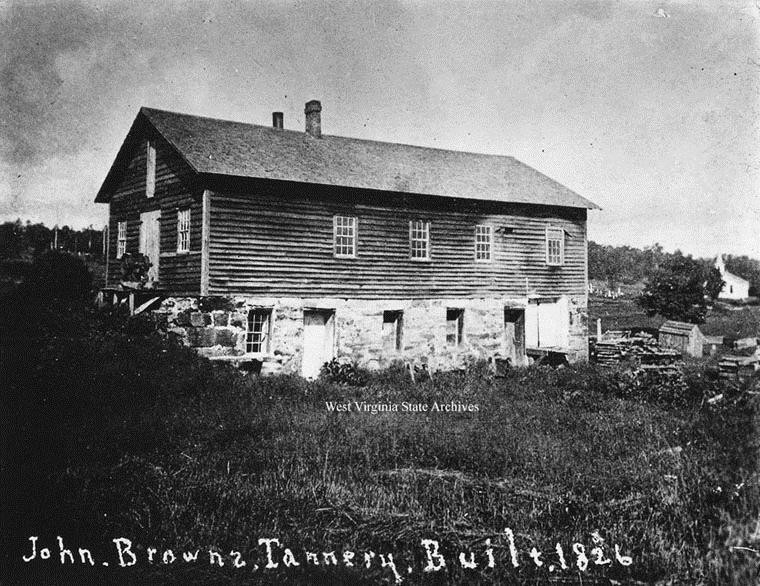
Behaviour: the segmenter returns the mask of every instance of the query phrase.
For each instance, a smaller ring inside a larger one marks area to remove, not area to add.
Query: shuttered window
[[[126,253],[127,237],[127,222],[125,221],[118,222],[117,239],[117,247],[116,258],[119,259]]]
[[[333,220],[334,226],[334,253],[336,257],[355,257],[357,245],[357,217],[334,216]]]
[[[563,229],[547,228],[546,233],[546,264],[552,266],[559,266],[564,264],[564,244],[565,234]]]
[[[410,258],[420,260],[428,260],[430,257],[430,223],[418,220],[410,221]]]
[[[475,231],[475,260],[478,262],[490,262],[492,259],[492,227],[487,225],[477,225]]]
[[[154,196],[155,192],[156,168],[156,151],[154,146],[149,141],[147,144],[147,151],[146,155],[147,159],[146,172],[146,197],[151,198]]]
[[[188,252],[190,249],[190,209],[178,210],[177,231],[177,252]]]
[[[272,309],[254,309],[249,312],[248,317],[248,323],[246,335],[246,353],[262,353],[269,352],[270,346],[270,334]]]

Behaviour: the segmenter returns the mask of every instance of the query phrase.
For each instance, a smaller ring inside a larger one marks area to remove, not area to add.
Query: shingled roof
[[[668,320],[661,325],[659,329],[660,333],[680,335],[688,335],[696,329],[700,334],[701,332],[696,324],[672,320]]]
[[[172,145],[195,171],[202,174],[268,179],[376,190],[483,200],[595,209],[600,209],[593,203],[513,157],[488,155],[325,135],[318,139],[306,133],[147,108],[141,108],[138,118],[143,117]],[[108,200],[107,178],[95,201]]]

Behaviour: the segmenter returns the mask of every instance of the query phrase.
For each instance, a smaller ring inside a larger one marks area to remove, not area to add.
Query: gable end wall
[[[116,287],[121,279],[121,261],[116,259],[118,231],[118,222],[126,220],[128,224],[127,239],[127,252],[137,253],[139,249],[140,213],[161,209],[160,238],[159,287],[177,294],[200,294],[201,249],[202,227],[202,192],[198,187],[195,174],[164,140],[153,135],[151,139],[156,148],[156,171],[155,194],[153,198],[146,198],[147,139],[143,137],[136,140],[131,149],[131,157],[113,194],[109,206],[109,253],[107,287]],[[177,254],[177,218],[178,208],[191,208],[190,254]]]

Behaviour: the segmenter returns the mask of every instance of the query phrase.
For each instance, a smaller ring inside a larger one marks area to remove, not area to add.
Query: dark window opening
[[[403,311],[383,311],[383,317],[382,332],[383,350],[387,352],[392,351],[401,351],[403,348]]]
[[[460,346],[463,341],[463,333],[464,311],[463,309],[453,308],[447,308],[446,321],[446,343],[450,346]]]

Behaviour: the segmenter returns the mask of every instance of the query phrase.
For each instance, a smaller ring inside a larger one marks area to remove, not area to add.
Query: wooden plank
[[[200,295],[209,295],[209,270],[210,248],[210,230],[211,226],[210,222],[211,192],[208,190],[204,190],[202,198],[202,250],[200,276]]]
[[[305,292],[356,295],[375,298],[389,297],[526,295],[525,278],[544,295],[586,297],[585,213],[537,209],[541,206],[518,206],[468,203],[464,205],[419,203],[407,197],[400,206],[377,197],[371,204],[355,195],[348,201],[332,201],[329,193],[315,195],[265,189],[252,195],[230,192],[215,193],[211,207],[212,230],[209,254],[209,292],[218,294],[286,295]],[[332,216],[335,212],[358,217],[358,253],[356,258],[348,260],[334,258],[332,252]],[[404,215],[429,218],[431,225],[431,261],[413,262],[408,256],[408,221]],[[509,232],[498,232],[494,239],[493,263],[475,263],[473,254],[475,225],[481,223],[511,227]],[[545,229],[547,225],[562,227],[569,234],[566,246],[565,265],[559,268],[545,267]]]

